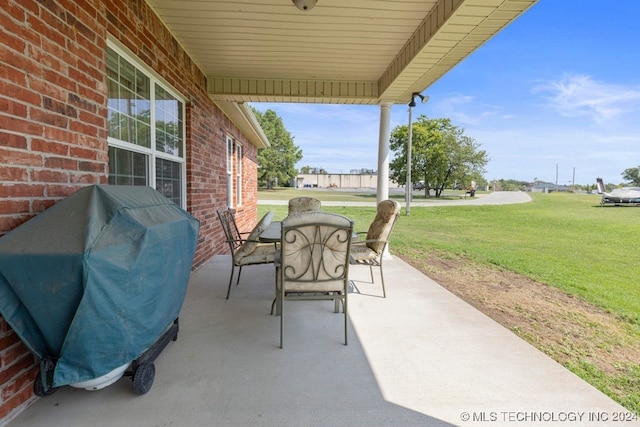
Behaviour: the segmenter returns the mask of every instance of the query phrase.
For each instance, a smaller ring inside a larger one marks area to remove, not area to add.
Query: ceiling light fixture
[[[306,11],[310,10],[316,5],[317,1],[318,0],[292,0],[292,1],[299,10]]]

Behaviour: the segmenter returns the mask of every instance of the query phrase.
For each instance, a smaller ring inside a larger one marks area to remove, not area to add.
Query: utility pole
[[[407,146],[406,183],[405,195],[406,207],[406,216],[410,216],[410,206],[412,194],[411,163],[412,137],[412,110],[416,105],[415,98],[418,97],[420,98],[422,103],[426,103],[429,98],[428,96],[424,96],[417,92],[413,92],[411,98],[409,105],[409,113],[408,136]]]

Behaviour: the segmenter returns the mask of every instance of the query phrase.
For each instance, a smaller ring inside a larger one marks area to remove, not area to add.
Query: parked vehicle
[[[424,181],[418,181],[418,182],[413,184],[413,189],[416,190],[423,190],[425,189],[425,185]]]

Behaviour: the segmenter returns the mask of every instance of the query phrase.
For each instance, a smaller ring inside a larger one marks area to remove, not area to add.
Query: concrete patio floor
[[[225,300],[230,260],[228,256],[217,256],[193,273],[180,318],[180,334],[157,359],[155,382],[147,395],[135,396],[128,376],[101,390],[94,392],[63,387],[52,395],[40,399],[10,423],[10,427],[65,426],[331,426],[566,426],[639,425],[637,421],[617,422],[613,419],[628,411],[510,332],[396,257],[386,261],[387,298],[383,300],[379,283],[370,284],[368,268],[356,265],[350,272],[356,287],[349,297],[349,346],[343,345],[343,317],[334,313],[331,301],[290,302],[286,307],[284,349],[279,348],[279,318],[269,314],[274,291],[273,265],[245,267],[240,285],[232,289],[230,300]]]

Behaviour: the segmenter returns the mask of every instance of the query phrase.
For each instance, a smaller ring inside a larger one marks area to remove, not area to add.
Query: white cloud
[[[498,116],[501,118],[509,118],[512,116],[506,115],[498,115],[500,108],[495,106],[484,104],[480,104],[476,103],[476,97],[467,95],[456,94],[440,97],[437,101],[433,102],[433,111],[441,116],[450,118],[455,125],[478,125],[490,118]]]
[[[533,89],[534,93],[538,92],[547,93],[546,97],[551,108],[563,116],[568,117],[586,117],[596,123],[601,124],[610,120],[632,112],[637,112],[640,108],[640,88],[623,86],[609,83],[599,82],[586,75],[572,75],[568,74],[557,80],[544,83],[537,86]]]

